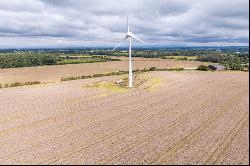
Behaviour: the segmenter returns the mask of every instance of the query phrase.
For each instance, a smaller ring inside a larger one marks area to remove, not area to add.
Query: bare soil
[[[129,90],[125,87],[117,85],[114,82],[126,76],[116,76],[38,85],[12,88],[0,89],[0,164],[249,164],[249,108],[249,74],[244,72],[231,72],[164,71],[160,72],[150,72],[136,76],[135,82],[136,87]]]

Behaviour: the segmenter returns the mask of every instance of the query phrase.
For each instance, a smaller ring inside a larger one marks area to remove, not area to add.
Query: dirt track
[[[208,72],[182,71],[180,72],[157,72],[145,73],[140,77],[148,80],[139,87],[129,90],[118,91],[110,89],[94,89],[85,86],[94,82],[106,80],[111,81],[117,80],[117,77],[111,77],[72,81],[53,84],[48,84],[4,89],[0,89],[0,164],[249,164],[249,145],[248,141],[249,135],[249,94],[248,73],[238,72]]]

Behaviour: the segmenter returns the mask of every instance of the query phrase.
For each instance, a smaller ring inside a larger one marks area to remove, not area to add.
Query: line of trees
[[[20,54],[6,53],[4,54],[0,54],[0,68],[9,68],[28,67],[34,66],[51,65],[55,65],[58,59],[56,55],[48,54],[36,53],[38,54],[30,54],[24,53],[26,54]]]
[[[94,56],[86,57],[82,56],[72,58],[68,56],[64,57],[66,58],[61,57],[57,54],[47,53],[0,53],[0,68],[10,68],[29,67],[34,66],[53,65],[73,64],[86,63],[104,62],[111,61],[120,61],[120,59],[115,59],[110,57],[104,56]]]
[[[209,54],[211,55],[206,55],[198,56],[197,59],[198,61],[209,62],[215,63],[219,63],[229,69],[234,70],[243,70],[244,68],[248,68],[249,59],[249,55],[241,56],[234,54],[229,55],[225,54]]]

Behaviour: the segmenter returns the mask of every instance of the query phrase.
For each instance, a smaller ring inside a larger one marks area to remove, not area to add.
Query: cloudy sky
[[[129,16],[130,30],[153,46],[159,45],[164,46],[219,46],[242,45],[248,45],[249,35],[249,0],[0,0],[0,48],[43,47],[67,47],[78,46],[82,47],[89,46],[113,46],[125,35],[126,29],[126,17]]]

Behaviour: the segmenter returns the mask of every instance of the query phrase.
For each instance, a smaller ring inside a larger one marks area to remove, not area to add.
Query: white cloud
[[[170,45],[232,45],[233,42],[236,45],[248,45],[249,35],[249,6],[249,0],[236,0],[232,1],[222,0],[104,0],[26,0],[1,0],[0,11],[0,47],[24,47],[57,46],[58,42],[62,46],[79,46],[112,45],[121,38],[126,30],[126,15],[129,15],[130,26],[132,31],[151,43],[155,45],[159,44]]]

